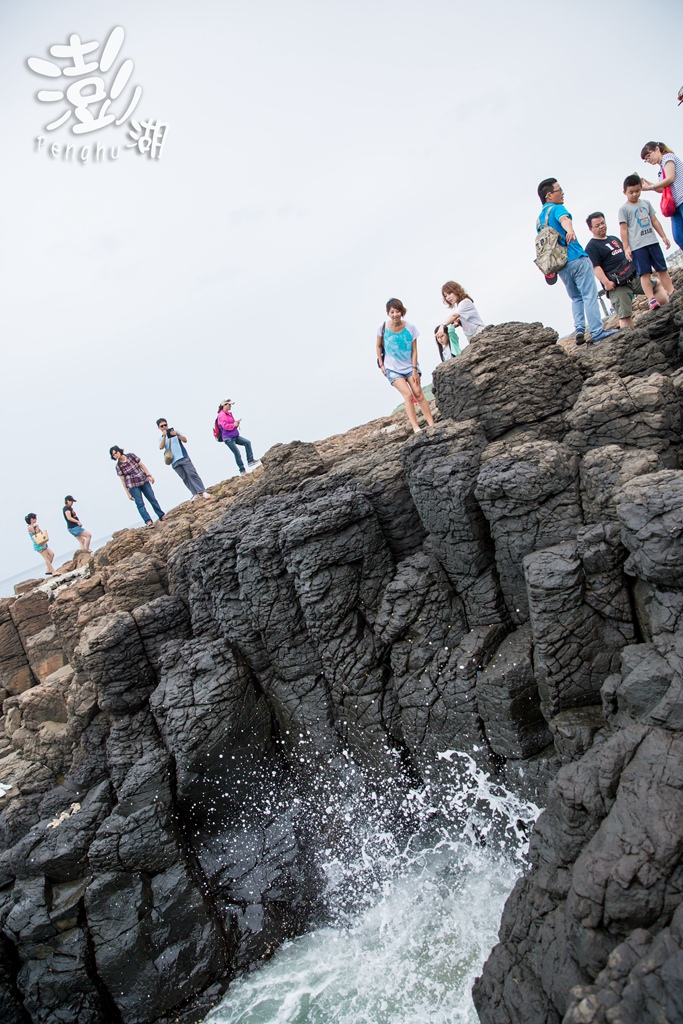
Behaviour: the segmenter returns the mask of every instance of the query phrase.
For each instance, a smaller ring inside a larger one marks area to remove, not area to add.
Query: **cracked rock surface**
[[[641,317],[637,327],[580,352],[538,323],[490,326],[459,356],[434,371],[437,423],[414,437],[400,412],[324,441],[280,443],[264,456],[262,469],[214,488],[211,499],[180,506],[152,530],[121,530],[74,580],[30,587],[0,606],[0,1020],[9,1024],[192,1024],[202,1019],[236,973],[251,969],[323,914],[317,851],[337,843],[345,822],[327,814],[325,779],[348,779],[399,794],[435,769],[440,751],[459,749],[507,784],[532,780],[545,807],[532,837],[529,867],[507,900],[498,942],[475,986],[475,1003],[484,1024],[636,1024],[681,1019],[683,852],[683,470],[681,466],[681,317],[678,297],[668,308]]]

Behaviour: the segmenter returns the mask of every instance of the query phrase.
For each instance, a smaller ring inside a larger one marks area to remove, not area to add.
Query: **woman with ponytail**
[[[641,150],[641,159],[653,166],[659,167],[659,179],[655,184],[641,177],[642,189],[662,193],[665,188],[670,188],[675,206],[675,212],[670,216],[673,238],[679,248],[683,249],[683,161],[662,142],[649,141]]]

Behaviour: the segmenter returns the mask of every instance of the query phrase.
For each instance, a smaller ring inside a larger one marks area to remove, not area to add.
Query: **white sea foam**
[[[266,966],[233,984],[225,998],[206,1020],[212,1024],[472,1024],[477,1020],[470,989],[496,939],[503,904],[520,871],[526,848],[526,835],[539,810],[496,785],[468,757],[449,752],[443,757],[453,765],[450,783],[411,792],[404,801],[404,811],[414,830],[400,838],[386,828],[386,816],[350,815],[348,856],[329,852],[321,866],[327,878],[327,902],[332,922],[282,946]]]

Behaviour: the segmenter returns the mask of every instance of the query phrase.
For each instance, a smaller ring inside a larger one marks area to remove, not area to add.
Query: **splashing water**
[[[326,899],[331,923],[285,944],[264,967],[233,984],[223,1001],[206,1019],[206,1024],[465,1024],[478,1021],[471,997],[472,984],[495,941],[503,905],[519,873],[526,853],[527,835],[540,809],[493,783],[469,756],[449,751],[441,756],[451,774],[406,795],[401,808],[412,828],[399,839],[387,826],[386,813],[358,814],[358,807],[343,807],[348,827],[346,854],[326,850],[321,866],[326,878]]]

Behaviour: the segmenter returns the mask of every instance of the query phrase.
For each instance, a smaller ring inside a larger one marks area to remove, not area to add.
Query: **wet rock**
[[[111,806],[110,786],[107,781],[95,787],[86,795],[81,803],[74,803],[69,810],[63,812],[50,821],[44,820],[33,827],[26,836],[11,848],[7,856],[8,869],[17,879],[28,879],[41,874],[48,875],[55,881],[71,881],[87,874],[87,853],[93,838],[102,821],[108,816]]]
[[[150,703],[166,747],[174,760],[178,798],[182,803],[211,802],[214,789],[234,786],[249,764],[263,756],[271,741],[271,721],[267,705],[256,689],[252,675],[246,667],[240,664],[222,641],[194,640],[168,651],[162,663],[161,682],[152,695]]]
[[[589,706],[570,709],[561,712],[552,718],[549,723],[553,738],[556,752],[562,761],[566,762],[580,758],[591,746],[596,735],[605,725],[605,718],[601,709],[595,706]]]
[[[24,962],[18,974],[17,983],[22,992],[25,1009],[32,1015],[30,1019],[38,1024],[51,1024],[55,1021],[72,1021],[87,1024],[107,1024],[112,1018],[108,1001],[102,997],[89,970],[90,953],[86,936],[82,929],[74,927],[62,934],[54,935],[46,941],[27,947],[24,953]]]
[[[187,1000],[219,976],[224,968],[221,945],[200,894],[189,879],[183,865],[178,864],[151,879],[144,874],[111,872],[101,875],[88,886],[85,899],[88,926],[92,939],[98,974],[123,1020],[132,1024],[152,1021],[166,1010]]]
[[[539,694],[533,667],[533,646],[530,626],[526,624],[504,639],[488,664],[478,676],[476,684],[478,710],[483,720],[487,739],[493,751],[500,756],[513,759],[528,759],[547,747],[552,740],[547,724],[541,712]]]

